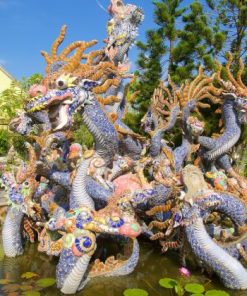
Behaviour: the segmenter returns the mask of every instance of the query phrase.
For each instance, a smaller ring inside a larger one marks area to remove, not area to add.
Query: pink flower
[[[181,275],[185,277],[189,277],[191,275],[190,271],[186,268],[185,267],[181,267],[180,269],[179,267],[179,272]]]

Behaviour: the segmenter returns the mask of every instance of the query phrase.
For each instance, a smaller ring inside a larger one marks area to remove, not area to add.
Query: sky
[[[44,73],[45,65],[44,59],[40,54],[41,49],[50,52],[51,44],[57,37],[63,24],[67,24],[67,33],[66,38],[61,47],[62,48],[74,41],[81,40],[89,41],[95,39],[99,41],[98,48],[103,46],[102,40],[106,38],[106,25],[110,15],[99,6],[107,8],[111,0],[0,0],[0,64],[13,76],[17,79],[30,76],[35,73]],[[138,39],[144,41],[146,30],[154,27],[153,16],[153,7],[152,0],[125,0],[125,3],[130,3],[135,4],[143,9],[145,14],[145,19],[139,29],[139,34]],[[138,52],[134,46],[130,52],[129,57],[132,63],[132,71],[135,67],[135,63]],[[184,5],[188,4],[190,0],[184,0]]]
[[[74,41],[81,40],[87,41],[97,39],[101,48],[103,44],[102,42],[106,35],[106,26],[109,16],[100,6],[99,3],[106,8],[109,4],[110,0],[11,0],[0,0],[0,64],[13,76],[17,79],[30,76],[35,73],[44,73],[45,65],[44,59],[40,54],[41,49],[50,52],[51,44],[57,37],[63,24],[67,24],[67,31],[66,38],[61,47],[62,48]],[[145,31],[154,26],[153,19],[153,7],[152,0],[126,0],[125,3],[133,3],[143,8],[145,15],[145,19],[140,27],[138,39],[145,40]],[[132,47],[129,58],[134,66],[137,55],[137,49]]]

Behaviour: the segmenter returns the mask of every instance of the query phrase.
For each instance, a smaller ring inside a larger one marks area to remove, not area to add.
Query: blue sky
[[[45,66],[43,58],[40,54],[41,49],[49,51],[52,43],[57,36],[63,24],[67,24],[67,35],[63,46],[77,40],[88,40],[97,39],[100,43],[106,36],[106,24],[109,16],[98,5],[96,0],[72,0],[68,1],[62,0],[0,0],[0,62],[8,72],[18,79],[24,76],[26,77],[34,73],[43,73]],[[136,4],[144,9],[145,13],[145,20],[140,28],[140,39],[144,39],[146,29],[153,27],[153,18],[152,14],[153,10],[152,0],[127,0],[124,2]],[[136,58],[136,51],[133,47],[129,58],[134,62]],[[110,0],[98,0],[104,7],[108,6]]]

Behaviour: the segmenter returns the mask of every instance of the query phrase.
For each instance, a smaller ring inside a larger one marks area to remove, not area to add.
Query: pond
[[[159,286],[159,279],[166,277],[175,278],[183,283],[188,282],[196,282],[204,284],[206,289],[221,289],[226,291],[233,296],[247,296],[247,291],[231,291],[227,290],[218,282],[216,276],[211,280],[199,272],[193,272],[189,278],[182,278],[178,270],[180,266],[178,260],[178,255],[171,252],[165,255],[161,254],[159,247],[144,241],[140,243],[141,248],[140,253],[140,259],[137,267],[131,275],[122,277],[100,278],[91,280],[82,291],[75,295],[82,296],[122,296],[125,289],[130,288],[138,288],[147,290],[150,296],[159,296],[172,295],[170,291]],[[36,251],[38,246],[29,244],[25,249],[25,253],[21,256],[14,258],[4,258],[2,246],[1,248],[0,279],[12,279],[14,283],[19,283],[24,281],[20,276],[26,272],[33,272],[39,274],[41,278],[50,277],[55,277],[56,260]],[[62,295],[54,285],[53,287],[44,289],[41,293],[42,296],[55,296]],[[0,295],[20,295],[18,294],[9,294],[1,290]]]

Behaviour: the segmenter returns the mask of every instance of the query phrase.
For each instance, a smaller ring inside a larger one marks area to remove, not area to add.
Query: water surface
[[[131,275],[122,277],[99,278],[91,280],[82,291],[76,294],[79,296],[122,296],[125,289],[130,288],[141,288],[147,290],[150,296],[161,296],[170,295],[169,290],[161,288],[158,283],[159,279],[165,277],[169,277],[184,281],[190,281],[206,284],[206,289],[225,289],[220,284],[216,277],[210,282],[209,278],[197,271],[193,272],[191,277],[187,279],[183,279],[179,274],[178,269],[180,267],[177,254],[172,252],[163,256],[161,253],[159,247],[147,242],[140,242],[141,247],[140,258],[137,268]],[[55,270],[57,262],[54,258],[49,258],[48,256],[37,251],[37,246],[29,244],[25,249],[25,253],[21,256],[14,258],[7,258],[3,256],[3,251],[1,245],[0,270],[0,278],[7,278],[13,280],[17,283],[22,281],[20,278],[23,273],[30,271],[38,274],[42,277],[55,277]],[[54,296],[63,295],[54,286],[40,293],[43,296]],[[247,291],[231,291],[227,290],[232,296],[247,296]],[[5,295],[3,291],[0,291],[0,295]]]

